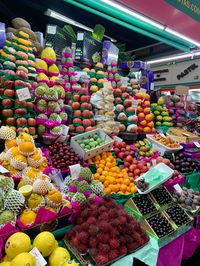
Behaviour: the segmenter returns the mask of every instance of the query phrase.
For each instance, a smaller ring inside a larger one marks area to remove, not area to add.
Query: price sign
[[[182,189],[179,184],[177,184],[173,186],[176,191],[180,193],[182,193]]]
[[[36,266],[43,266],[47,265],[47,263],[45,259],[43,257],[39,251],[35,246],[29,253],[34,256],[36,262]]]
[[[200,143],[196,142],[194,142],[195,146],[198,148],[200,148]]]
[[[138,105],[138,101],[136,100],[132,100],[132,107],[136,109]]]
[[[69,166],[71,178],[73,179],[77,179],[78,178],[81,171],[81,168],[80,164],[77,164]]]
[[[112,88],[112,85],[110,81],[106,82],[104,82],[103,85],[105,89],[110,88]]]
[[[142,93],[146,93],[146,89],[140,88],[139,92]]]
[[[155,166],[156,166],[156,159],[152,159],[152,165]]]
[[[31,99],[31,95],[28,88],[26,87],[27,88],[23,88],[16,91],[18,97],[20,101],[22,101],[26,100]]]

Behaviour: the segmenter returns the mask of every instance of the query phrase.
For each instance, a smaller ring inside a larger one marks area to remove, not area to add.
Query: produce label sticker
[[[146,93],[146,89],[140,88],[139,92],[142,93]]]
[[[194,142],[195,146],[198,148],[200,148],[200,143],[196,142]]]
[[[103,85],[105,89],[112,88],[112,85],[110,81],[106,82],[104,82]]]
[[[5,174],[10,172],[7,170],[7,169],[0,165],[0,173]]]
[[[180,193],[182,193],[182,189],[179,184],[177,184],[173,186],[176,191]]]
[[[38,247],[34,247],[29,253],[33,255],[35,259],[36,263],[36,266],[43,266],[47,265],[47,263],[45,259],[44,259],[42,255],[37,248]]]
[[[27,100],[27,99],[31,99],[31,95],[28,88],[26,87],[27,88],[23,88],[16,91],[18,97],[20,101]]]
[[[78,179],[79,175],[81,171],[81,167],[80,164],[77,164],[69,166],[70,172],[70,176],[71,174],[72,179]]]

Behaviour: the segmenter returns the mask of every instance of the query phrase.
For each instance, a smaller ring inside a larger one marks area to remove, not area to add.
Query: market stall
[[[35,53],[33,35],[29,23],[19,18],[12,21],[15,31],[10,30],[0,52],[0,92],[1,106],[0,115],[2,123],[0,130],[0,265],[8,266],[31,265],[67,266],[86,265],[104,266],[109,265],[134,265],[135,258],[151,266],[180,265],[182,260],[190,258],[200,244],[199,212],[200,208],[200,128],[197,110],[193,110],[197,118],[188,118],[188,99],[179,93],[166,97],[159,97],[156,102],[151,102],[150,92],[153,87],[152,72],[148,64],[138,61],[123,64],[131,71],[123,76],[119,71],[117,62],[118,50],[111,42],[102,43],[100,37],[92,34],[78,33],[88,37],[83,40],[77,35],[77,44],[75,52],[70,41],[65,48],[58,45],[57,32],[50,38],[55,47],[44,47],[40,53]]]

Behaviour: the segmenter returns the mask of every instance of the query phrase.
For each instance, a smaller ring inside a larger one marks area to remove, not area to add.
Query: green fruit
[[[11,222],[15,220],[15,217],[13,211],[9,210],[7,210],[3,211],[0,215],[0,225],[2,225],[6,223],[7,222]]]

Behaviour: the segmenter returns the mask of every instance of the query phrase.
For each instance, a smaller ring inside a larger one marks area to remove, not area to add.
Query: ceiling
[[[132,50],[157,43],[158,41],[147,37],[140,34],[132,31],[121,26],[90,13],[69,4],[61,0],[20,0],[16,1],[10,0],[0,0],[0,15],[1,21],[6,23],[9,27],[11,19],[17,17],[21,17],[27,20],[31,24],[33,31],[41,31],[45,34],[46,24],[49,23],[53,23],[62,26],[66,24],[56,20],[43,15],[47,8],[49,8],[81,23],[89,27],[93,28],[97,24],[102,24],[106,29],[105,34],[115,39],[121,43],[126,43],[127,50]]]

